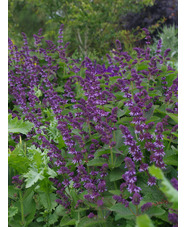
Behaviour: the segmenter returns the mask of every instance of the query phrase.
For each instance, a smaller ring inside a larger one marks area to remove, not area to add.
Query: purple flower
[[[152,205],[152,203],[148,202],[149,203],[145,203],[145,204],[141,206],[141,212],[143,212],[149,209]]]
[[[178,226],[178,214],[174,213],[169,213],[168,216],[168,220],[173,224],[174,224],[175,227]]]
[[[142,199],[140,194],[138,193],[134,193],[133,197],[132,198],[132,203],[135,205],[139,205],[139,204],[141,200]]]
[[[97,205],[100,206],[98,207],[103,206],[103,201],[102,200],[98,200],[97,203]]]
[[[151,186],[156,185],[156,178],[151,176],[150,176],[148,180],[148,185]]]
[[[91,212],[88,216],[88,218],[93,218],[95,215]]]
[[[176,178],[172,178],[171,181],[171,183],[176,190],[178,191],[178,180]]]

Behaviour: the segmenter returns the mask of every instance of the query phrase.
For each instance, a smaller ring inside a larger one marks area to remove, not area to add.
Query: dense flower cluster
[[[171,116],[165,115],[162,120],[155,121],[151,120],[152,113],[162,105],[158,103],[166,103],[166,113],[176,114],[178,110],[177,99],[178,83],[176,77],[170,85],[166,76],[161,77],[161,73],[173,75],[174,71],[171,67],[166,65],[169,48],[161,56],[161,39],[158,44],[155,57],[150,58],[150,32],[145,28],[147,48],[144,50],[140,48],[133,48],[137,53],[137,58],[133,59],[127,52],[122,52],[120,40],[116,41],[117,51],[112,51],[113,57],[107,54],[108,64],[99,65],[87,58],[79,65],[77,60],[69,60],[64,53],[68,44],[63,45],[63,25],[60,26],[57,46],[51,41],[46,40],[47,48],[42,48],[43,37],[40,30],[38,35],[34,35],[36,50],[30,50],[25,34],[23,32],[24,45],[20,51],[9,38],[9,93],[10,97],[9,110],[13,117],[23,117],[34,124],[34,128],[26,135],[26,140],[42,150],[48,150],[49,166],[57,173],[56,177],[50,179],[56,189],[57,203],[70,210],[73,203],[71,196],[66,192],[72,187],[81,198],[75,203],[74,208],[88,204],[93,204],[100,208],[104,207],[104,197],[108,190],[108,174],[118,167],[123,171],[122,178],[119,182],[121,195],[113,195],[114,201],[128,207],[130,203],[136,206],[140,204],[143,196],[143,190],[138,184],[138,177],[144,174],[147,178],[146,185],[152,186],[156,184],[156,178],[151,176],[148,171],[148,166],[154,164],[162,169],[166,168],[164,161],[165,152],[164,137],[166,132],[170,131],[166,139],[174,139],[174,134],[177,130],[177,125],[170,129],[169,122]],[[62,67],[66,67],[66,70],[62,92],[58,90]],[[144,212],[151,207],[153,203],[145,203],[140,210]],[[16,175],[13,179],[15,184],[19,186],[23,183]],[[170,214],[169,219],[173,224],[176,218],[174,214]],[[173,186],[177,189],[177,179],[172,179]],[[50,136],[49,132],[53,125],[56,131]],[[117,137],[118,133],[122,133],[121,144]],[[87,218],[94,218],[95,214],[91,212]],[[17,137],[12,134],[12,139],[18,143]],[[54,53],[58,53],[59,59],[55,58]],[[160,92],[155,91],[156,86],[160,88]],[[164,95],[159,101],[159,93]],[[125,197],[126,189],[130,195]],[[163,72],[163,65],[167,66]],[[123,151],[127,147],[127,154]],[[130,119],[126,124],[125,119]],[[83,69],[84,75],[80,74]],[[18,107],[13,110],[12,106]]]

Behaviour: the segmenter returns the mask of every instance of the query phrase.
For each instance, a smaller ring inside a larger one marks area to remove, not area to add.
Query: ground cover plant
[[[116,47],[111,56],[107,54],[107,61],[101,65],[87,57],[81,61],[77,59],[66,58],[65,50],[70,43],[63,44],[63,25],[61,25],[57,44],[43,38],[41,29],[34,37],[35,48],[30,48],[25,34],[23,33],[24,44],[19,50],[9,38],[9,114],[8,118],[9,126],[9,226],[15,227],[22,226],[36,227],[41,226],[74,226],[78,227],[95,226],[121,226],[125,227],[166,226],[178,226],[178,164],[177,160],[178,152],[177,140],[178,134],[178,105],[177,101],[178,83],[177,71],[168,64],[169,60],[170,48],[161,53],[162,41],[159,40],[155,54],[151,56],[149,45],[151,37],[147,29],[143,29],[146,35],[146,42],[147,46],[143,49],[135,47],[136,57],[131,57],[127,52],[123,52],[119,40],[116,40]],[[44,41],[48,46],[43,48]]]

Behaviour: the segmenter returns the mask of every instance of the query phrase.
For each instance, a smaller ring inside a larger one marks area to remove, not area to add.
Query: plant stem
[[[24,214],[23,201],[22,195],[20,190],[19,193],[20,200],[21,212],[21,216],[22,226],[25,226]]]
[[[136,216],[136,214],[132,211],[130,207],[128,207],[132,214]]]
[[[111,154],[111,158],[112,168],[115,166],[112,164],[114,164],[113,159],[113,154],[112,147],[110,145]]]
[[[138,217],[138,205],[136,205],[136,214]]]

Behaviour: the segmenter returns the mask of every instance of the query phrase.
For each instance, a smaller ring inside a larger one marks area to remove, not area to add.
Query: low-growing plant
[[[40,30],[38,35],[34,35],[35,43],[35,49],[30,49],[25,35],[23,32],[24,44],[19,51],[9,38],[9,111],[10,115],[9,150],[9,225],[13,227],[20,226],[74,226],[78,227],[95,226],[125,226],[129,227],[138,226],[177,226],[177,169],[178,105],[177,101],[178,83],[177,71],[169,65],[167,56],[171,49],[167,49],[161,56],[161,41],[157,44],[157,49],[154,55],[150,57],[150,34],[147,29],[142,29],[146,32],[147,47],[143,49],[135,47],[136,57],[132,58],[127,52],[121,51],[121,43],[116,39],[116,50],[112,51],[112,57],[107,54],[108,61],[101,65],[87,57],[83,60],[66,58],[65,51],[68,44],[63,45],[63,25],[61,25],[57,45],[51,41],[45,40],[48,45],[46,49],[42,48],[43,37]]]

